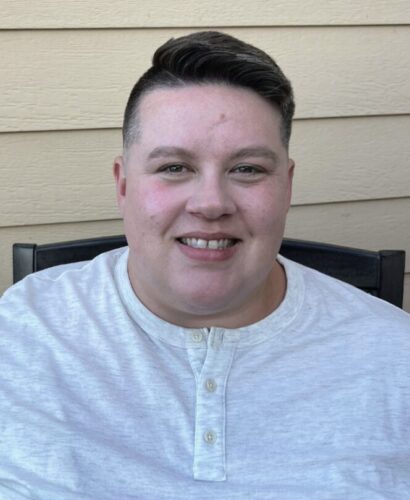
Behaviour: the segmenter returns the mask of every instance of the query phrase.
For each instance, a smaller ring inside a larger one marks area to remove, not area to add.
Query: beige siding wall
[[[410,312],[410,80],[410,4],[408,0],[340,0],[234,1],[152,0],[110,2],[106,0],[36,1],[0,0],[0,50],[2,65],[0,84],[0,293],[11,284],[11,246],[13,242],[43,242],[121,233],[122,227],[115,205],[111,163],[121,146],[120,123],[127,95],[134,81],[148,65],[153,50],[168,38],[197,29],[218,28],[256,44],[273,55],[293,82],[297,100],[297,113],[291,152],[297,163],[293,206],[289,216],[287,236],[325,241],[371,249],[404,248],[407,252],[405,307]]]

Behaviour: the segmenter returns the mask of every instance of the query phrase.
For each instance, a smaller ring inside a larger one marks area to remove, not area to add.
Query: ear
[[[295,162],[291,159],[289,159],[288,162],[288,194],[287,192],[288,200],[288,210],[289,210],[291,202],[292,192],[293,179],[295,166]]]
[[[290,159],[288,161],[288,174],[290,183],[292,183],[293,179],[294,171],[295,167],[295,163],[294,160]]]
[[[124,160],[123,156],[119,156],[114,159],[113,170],[116,186],[116,193],[117,205],[122,216],[126,197],[126,180]]]

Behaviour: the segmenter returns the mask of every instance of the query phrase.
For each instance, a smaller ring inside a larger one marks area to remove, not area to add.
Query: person
[[[288,155],[294,104],[291,84],[273,59],[261,50],[221,32],[199,32],[168,41],[154,53],[152,67],[139,79],[131,93],[124,116],[123,154],[114,160],[115,189],[129,247],[102,254],[92,261],[50,269],[29,276],[5,292],[0,305],[0,499],[116,499],[158,499],[403,500],[410,497],[410,316],[387,303],[278,255],[290,203],[294,163]]]

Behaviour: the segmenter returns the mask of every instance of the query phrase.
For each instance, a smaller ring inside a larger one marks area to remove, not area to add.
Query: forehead
[[[176,87],[160,87],[149,91],[142,95],[138,108],[140,117],[146,113],[161,108],[165,109],[169,107],[184,107],[189,108],[195,105],[200,105],[205,113],[217,107],[219,109],[224,108],[228,108],[233,105],[237,111],[251,107],[259,111],[263,110],[268,113],[272,113],[279,117],[279,113],[270,102],[260,96],[253,90],[241,87],[237,87],[221,83],[222,84],[200,84],[184,85]]]
[[[141,146],[160,142],[173,144],[178,143],[183,144],[189,142],[202,146],[208,141],[212,143],[247,142],[264,142],[274,146],[280,141],[280,130],[281,120],[279,112],[267,101],[251,90],[220,84],[209,84],[205,85],[191,85],[173,88],[158,88],[148,92],[141,98],[136,119],[138,128],[137,144]]]

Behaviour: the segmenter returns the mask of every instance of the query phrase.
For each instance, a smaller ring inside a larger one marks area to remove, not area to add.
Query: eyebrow
[[[183,148],[170,146],[160,146],[155,148],[149,153],[148,158],[149,160],[164,157],[169,157],[171,156],[176,157],[176,156],[180,157],[184,157],[191,160],[196,156],[189,151]]]
[[[275,152],[268,148],[261,146],[257,146],[255,147],[249,147],[243,148],[237,151],[231,155],[230,159],[234,160],[238,160],[245,159],[251,157],[259,157],[265,158],[270,160],[274,163],[278,163],[278,156]]]
[[[232,160],[242,160],[251,157],[265,158],[271,160],[275,165],[278,161],[278,155],[270,149],[262,146],[256,146],[252,147],[246,147],[234,152],[229,158]],[[148,156],[149,160],[158,158],[171,157],[184,157],[190,160],[195,159],[195,154],[181,147],[169,146],[158,146],[151,151]]]

